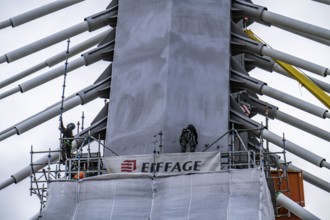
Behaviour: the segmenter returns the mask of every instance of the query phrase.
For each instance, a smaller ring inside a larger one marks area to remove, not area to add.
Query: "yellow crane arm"
[[[289,74],[295,79],[303,86],[314,96],[320,101],[329,109],[330,109],[330,96],[327,94],[309,78],[295,67],[279,60],[273,59],[278,65],[279,65]],[[265,43],[250,30],[246,29],[245,32],[250,38],[258,42]]]

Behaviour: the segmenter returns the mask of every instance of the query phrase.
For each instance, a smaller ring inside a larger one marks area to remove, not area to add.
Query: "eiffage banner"
[[[162,154],[158,154],[155,156],[151,154],[145,155],[116,156],[108,157],[104,157],[103,161],[109,173],[131,172],[134,173],[151,173],[155,172],[160,173],[186,173],[201,172],[220,171],[220,152],[196,152],[194,153],[184,153]]]

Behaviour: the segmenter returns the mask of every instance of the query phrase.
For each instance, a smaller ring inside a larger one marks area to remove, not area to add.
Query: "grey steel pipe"
[[[246,116],[232,110],[231,111],[231,119],[232,119],[241,123],[249,129],[251,129],[250,133],[251,132],[253,133],[257,136],[262,136],[263,138],[276,145],[283,149],[283,138],[268,130],[264,128],[262,129],[256,129],[256,124],[260,128],[261,128],[259,123],[257,123],[251,119]],[[305,149],[299,146],[288,140],[286,140],[285,143],[285,150],[286,150],[295,155],[319,167],[325,167],[329,169],[330,169],[330,164],[326,162],[325,158],[320,157],[322,156],[317,155],[312,152]]]
[[[37,213],[30,218],[29,220],[40,220],[40,219],[42,216],[41,217],[40,212]]]
[[[40,63],[26,70],[11,77],[0,82],[0,89],[10,84],[27,76],[44,68],[45,66],[46,68],[45,63]]]
[[[14,183],[18,183],[26,178],[30,176],[31,171],[31,167],[30,165],[23,168],[12,175],[11,176],[11,177],[0,183],[0,190],[1,190]],[[38,171],[44,167],[48,165],[48,159],[49,159],[51,163],[56,162],[59,158],[59,153],[55,152],[51,152],[49,158],[48,154],[44,156],[33,162],[33,169],[34,171]],[[85,133],[85,134],[81,136],[80,134],[76,134],[74,139],[72,143],[72,151],[76,151],[82,144],[86,144],[88,143],[84,143],[84,137],[86,137],[87,136],[89,132],[86,135],[86,132]],[[92,135],[98,130],[93,130],[94,126],[93,125],[84,131],[87,131],[92,131]],[[59,147],[52,151],[59,151],[60,149]],[[90,140],[94,142],[94,139]]]
[[[109,43],[103,44],[92,50],[85,53],[79,58],[69,63],[67,67],[66,71],[69,72],[78,68],[84,65],[89,65],[94,63],[102,59],[107,56],[112,57],[107,59],[108,61],[112,60],[113,56],[109,53],[113,53],[114,45],[114,39]],[[10,90],[0,94],[0,100],[19,91],[23,93],[38,86],[64,74],[66,69],[62,66],[60,66],[35,78],[21,84],[16,88]],[[113,32],[111,37],[115,38]]]
[[[85,0],[72,0],[70,1],[55,1],[43,6],[37,8],[32,10],[16,16],[4,21],[0,22],[0,29],[2,29],[10,26],[15,27],[46,15],[62,9],[77,3],[84,1]]]
[[[255,54],[250,54],[246,53],[245,59],[246,67],[251,69],[255,66],[260,68],[269,72],[271,72],[275,71],[275,72],[290,78],[293,79],[293,77],[286,72],[281,66],[273,61],[270,57],[264,56],[259,56]],[[324,82],[315,78],[305,75],[310,79],[325,91],[329,93],[330,93],[330,84]]]
[[[287,165],[287,168],[290,172],[290,170],[298,172],[302,172],[303,178],[306,182],[308,182],[313,185],[321,189],[326,191],[326,192],[330,193],[330,183],[308,172],[300,168],[295,166],[290,163],[290,164]],[[283,160],[279,160],[279,163],[284,163],[284,161]],[[280,164],[280,167],[283,168],[283,165]]]
[[[282,29],[293,33],[298,35],[309,39],[314,41],[325,45],[330,46],[330,40],[325,40],[327,39],[322,38],[309,34],[295,30],[289,29],[286,27],[278,25],[278,27]]]
[[[300,58],[282,52],[268,47],[264,44],[253,40],[247,37],[233,33],[231,34],[232,38],[232,44],[237,45],[239,45],[238,50],[238,51],[242,52],[255,53],[255,54],[268,56],[275,59],[283,61],[289,64],[291,64],[295,66],[309,71],[322,76],[326,76],[330,74],[330,70],[326,67],[321,66]]]
[[[237,0],[233,2],[233,7],[242,10],[244,15],[261,23],[265,22],[280,28],[282,27],[286,27],[286,30],[291,31],[291,30],[300,32],[320,38],[326,40],[330,40],[330,30],[320,27],[304,22],[300,21],[284,16],[271,12],[267,11],[267,8],[257,5],[243,1]]]
[[[70,95],[65,98],[64,101],[65,102],[77,96],[77,94],[82,94],[94,89],[96,87],[101,86],[101,84],[105,83],[105,85],[110,85],[109,81],[111,81],[111,69],[112,65],[110,64],[107,68],[95,82],[91,85],[81,90],[76,93]],[[17,134],[17,132],[15,132],[15,127],[21,123],[22,123],[36,117],[43,112],[47,111],[52,108],[60,105],[62,101],[58,101],[60,102],[57,102],[48,107],[44,110],[43,111],[29,117],[19,123],[12,126],[0,132],[0,136],[5,138],[2,139],[5,139],[15,134]]]
[[[281,205],[293,213],[300,218],[306,220],[317,220],[321,218],[319,218],[296,203],[282,193],[278,192],[276,195],[276,199],[277,203]]]
[[[279,110],[278,111],[278,107],[267,104],[267,103],[252,97],[248,97],[250,98],[246,101],[249,102],[253,107],[253,109],[260,114],[265,116],[265,109],[268,108],[268,115],[271,119],[275,119],[275,118],[281,121],[291,125],[297,128],[305,131],[318,137],[322,139],[330,142],[330,132],[324,130],[318,127],[308,123],[300,119],[285,113]]]
[[[284,26],[288,28],[288,30],[294,30],[312,35],[321,38],[328,40],[330,40],[330,30],[321,27],[297,20],[271,12],[264,10],[261,15],[261,20],[264,21],[268,22],[275,26],[279,27]]]
[[[316,84],[320,87],[326,92],[330,93],[330,84],[327,83],[320,80],[306,75],[309,79],[310,79]],[[276,63],[275,63],[272,68],[273,72],[274,70],[275,72],[285,76],[293,79],[293,77],[288,74],[283,68]]]
[[[328,110],[324,109],[300,99],[297,98],[288,94],[267,86],[267,84],[259,80],[253,78],[245,74],[232,70],[232,78],[242,82],[244,87],[257,93],[262,95],[266,95],[270,97],[285,103],[314,115],[319,117],[324,118],[328,116]]]
[[[278,110],[275,114],[276,119],[277,119],[284,122],[289,124],[297,128],[305,131],[318,137],[322,139],[330,142],[330,132],[328,132],[318,127],[308,123],[300,119],[287,114],[283,112]]]
[[[307,112],[321,118],[324,118],[327,112],[328,111],[317,106],[300,99],[297,98],[288,94],[275,89],[265,85],[261,87],[261,94],[266,95],[270,97],[290,105],[299,109]]]
[[[285,149],[290,152],[302,158],[319,167],[323,167],[323,166],[329,169],[330,169],[325,161],[325,158],[322,157],[313,153],[313,152],[307,150],[299,146],[288,140],[286,140],[285,143]],[[263,129],[261,132],[262,137],[274,144],[282,148],[283,148],[283,138],[269,131],[270,130]]]
[[[0,57],[0,63],[7,62],[9,63],[19,59],[26,56],[43,49],[60,42],[64,40],[72,37],[89,30],[89,26],[87,22],[82,22],[78,24],[49,36],[35,42],[27,45],[15,50],[1,56]]]
[[[14,183],[17,183],[23,180],[28,177],[31,173],[31,165],[27,166],[15,173],[8,179],[4,181],[4,182],[0,184],[0,190]],[[33,168],[36,172],[37,171],[48,165],[48,159],[50,159],[50,161],[51,163],[57,161],[59,158],[59,153],[55,152],[51,152],[50,155],[50,157],[47,156],[49,155],[45,155],[39,159],[33,162],[34,163]],[[59,148],[56,148],[55,151],[60,150]]]
[[[263,46],[261,50],[261,55],[265,55],[275,59],[280,60],[306,70],[312,72],[321,76],[325,76],[330,75],[330,70],[327,68],[313,63],[308,61],[282,52],[268,47],[267,46]]]
[[[45,48],[64,40],[72,37],[81,33],[85,31],[93,31],[110,24],[113,20],[110,17],[115,15],[117,13],[116,8],[111,8],[96,14],[89,17],[85,18],[85,21],[66,29],[32,43],[10,52],[1,56],[0,57],[0,64],[7,61],[8,63],[16,60],[31,54]]]
[[[64,51],[60,53],[55,55],[40,63],[28,69],[9,78],[1,82],[0,83],[0,89],[14,82],[32,74],[33,73],[38,71],[46,67],[51,67],[65,60],[66,58],[66,51]],[[77,45],[70,48],[70,53],[69,51],[68,58],[69,58],[95,45],[105,38],[109,32],[110,31],[105,31],[101,33]]]
[[[60,66],[56,68],[41,75],[30,80],[19,85],[21,92],[23,93],[36,87],[54,79],[64,74],[65,70],[64,66]],[[76,59],[67,64],[67,72],[70,72],[76,69],[85,65],[86,63],[84,57],[80,57]]]
[[[9,96],[19,91],[23,93],[36,87],[64,74],[65,70],[64,66],[60,66],[56,68],[43,74],[23,83],[14,88],[7,91],[1,94],[0,95],[0,100]],[[72,71],[86,64],[86,61],[83,56],[69,63],[68,62],[67,71],[68,72]]]
[[[17,132],[15,132],[15,127],[20,123],[18,123],[0,132],[0,137],[6,137],[2,139],[3,140],[15,134],[17,134]],[[43,111],[31,116],[28,118],[20,122],[21,123],[26,122],[24,121],[29,121],[31,119],[35,117],[43,112],[47,111],[47,110],[60,105],[61,101],[58,102],[48,107],[44,110]],[[66,97],[64,100],[65,101],[67,101],[84,91],[88,91],[94,87],[96,85],[91,85],[87,87],[79,91],[79,92]],[[1,141],[1,138],[0,140]]]
[[[0,141],[1,141],[15,134],[21,134],[27,131],[60,114],[60,104],[56,105],[55,105],[50,108],[35,115],[35,116],[21,122],[1,133],[0,137]],[[105,82],[98,84],[94,85],[93,88],[84,92],[80,92],[73,97],[68,100],[65,101],[63,106],[64,110],[64,112],[69,110],[81,104],[85,104],[98,97],[98,90],[101,88],[108,86],[106,82],[105,80]]]
[[[313,1],[321,3],[330,5],[330,0],[311,0]]]

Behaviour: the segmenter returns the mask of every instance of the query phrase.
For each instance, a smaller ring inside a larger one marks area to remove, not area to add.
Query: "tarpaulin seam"
[[[76,203],[75,205],[73,214],[72,219],[76,219],[75,218],[77,212],[77,209],[79,205],[79,201],[80,195],[79,196],[80,192],[80,184],[78,181],[74,184],[76,185],[75,190],[76,188]]]
[[[154,205],[155,195],[155,184],[156,178],[152,179],[152,198],[150,210],[149,219],[150,220],[152,219],[152,213]]]
[[[116,191],[117,193],[116,188],[117,190],[116,185],[116,181],[112,181],[114,186],[114,196],[112,205],[111,210],[110,216],[110,220],[112,219],[112,217],[114,209],[116,198]]]
[[[192,191],[193,193],[192,188],[193,188],[192,183],[192,175],[194,174],[191,174],[190,177],[190,196],[189,200],[188,213],[187,219],[189,220],[190,218],[190,213],[192,198]]]
[[[229,174],[229,180],[227,184],[228,184],[229,195],[228,199],[227,210],[227,217],[226,219],[228,220],[229,219],[228,215],[229,213],[229,209],[231,197],[231,187],[232,183],[231,185],[232,181],[232,170],[229,170],[228,176]]]
[[[259,191],[260,189],[259,194],[259,212],[258,210],[259,219],[262,220],[262,214],[261,216],[262,210],[262,205],[263,207],[262,200],[263,202],[263,197],[262,193],[263,191],[262,187],[263,189],[262,173],[261,174],[262,170],[260,170],[258,173],[258,170],[257,169],[258,174],[259,174]]]

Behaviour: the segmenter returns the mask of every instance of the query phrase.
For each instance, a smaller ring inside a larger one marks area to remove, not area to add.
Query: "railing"
[[[47,199],[46,195],[47,189],[48,184],[52,182],[66,180],[76,181],[79,180],[81,176],[79,174],[83,172],[85,177],[95,175],[102,175],[105,170],[103,166],[101,151],[105,146],[101,142],[100,140],[93,137],[88,137],[84,139],[89,142],[86,146],[82,146],[74,153],[72,158],[68,158],[64,163],[59,161],[51,162],[51,154],[56,153],[60,154],[61,149],[54,151],[50,149],[47,151],[33,151],[33,147],[31,145],[31,160],[30,167],[31,165],[30,186],[30,196],[35,195],[39,198],[40,202],[40,211],[45,207]],[[39,164],[33,163],[33,158],[35,154],[48,154],[48,162],[43,164]],[[92,152],[91,147],[92,149],[91,142],[95,141],[98,143],[96,151]],[[45,167],[38,171],[34,170],[33,167],[35,165],[42,165]],[[83,149],[87,149],[87,153],[83,153]]]

